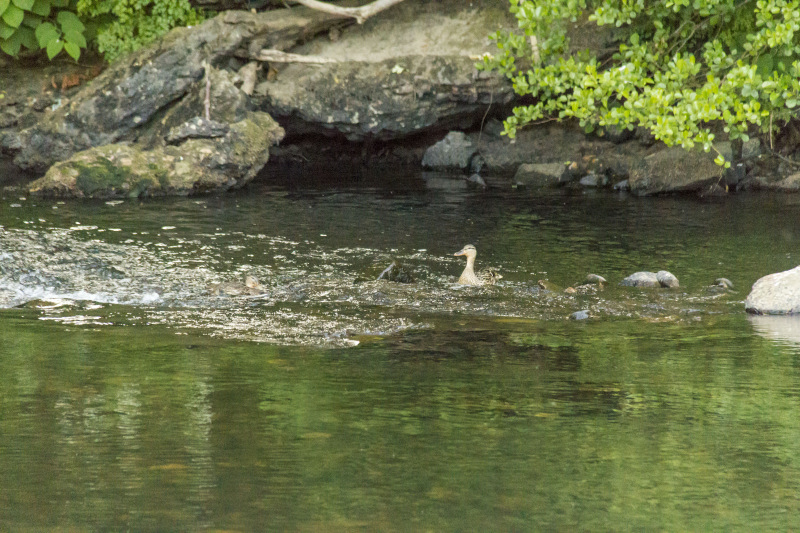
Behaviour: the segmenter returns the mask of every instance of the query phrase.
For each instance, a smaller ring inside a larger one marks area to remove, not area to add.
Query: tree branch
[[[312,9],[321,11],[336,15],[355,18],[360,25],[368,18],[390,7],[403,1],[404,0],[375,0],[369,4],[356,8],[341,7],[316,0],[293,0],[296,2]]]
[[[250,58],[258,61],[284,63],[313,63],[317,64],[336,63],[336,59],[320,56],[312,56],[288,53],[273,49],[263,49]]]

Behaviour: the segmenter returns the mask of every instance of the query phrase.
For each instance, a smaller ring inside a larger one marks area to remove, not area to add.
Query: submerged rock
[[[661,287],[655,272],[637,272],[628,276],[621,281],[620,285],[624,286],[639,287],[646,287],[650,288],[655,287]]]
[[[386,269],[381,272],[377,279],[380,280],[385,280],[393,282],[406,283],[412,283],[415,281],[413,275],[397,261],[393,261]]]
[[[759,314],[795,314],[800,313],[800,266],[790,270],[764,276],[755,282],[745,302],[745,310],[750,313]]]
[[[228,282],[218,283],[210,285],[208,290],[209,294],[216,296],[237,296],[258,295],[266,293],[266,288],[260,284],[259,280],[254,275],[247,275],[244,283],[238,282]]]
[[[667,271],[660,271],[656,273],[643,271],[644,272],[637,272],[623,279],[619,284],[624,286],[641,287],[655,288],[657,287],[674,288],[679,286],[678,280],[674,275]]]
[[[570,315],[570,319],[575,320],[585,320],[591,317],[590,316],[589,310],[581,310],[575,312]]]
[[[679,287],[679,282],[676,276],[667,271],[663,271],[656,272],[656,277],[659,283],[662,287],[669,288],[675,288]]]

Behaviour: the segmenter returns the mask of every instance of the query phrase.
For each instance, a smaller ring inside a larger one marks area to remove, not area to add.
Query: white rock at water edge
[[[758,314],[791,314],[800,313],[800,266],[793,269],[764,276],[755,282],[745,302],[745,308],[747,312]]]

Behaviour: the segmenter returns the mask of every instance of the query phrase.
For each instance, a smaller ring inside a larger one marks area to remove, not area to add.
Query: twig
[[[205,119],[210,122],[210,89],[211,85],[210,78],[210,65],[204,61],[203,65],[205,69],[205,90],[204,107]]]
[[[263,49],[251,58],[253,59],[266,62],[291,63],[312,63],[321,64],[334,63],[339,62],[335,59],[321,56],[313,56],[288,53],[273,49]]]
[[[351,8],[341,7],[315,0],[294,0],[298,3],[310,8],[336,15],[355,18],[360,25],[368,18],[390,7],[403,1],[404,0],[376,0],[369,4],[356,8]]]

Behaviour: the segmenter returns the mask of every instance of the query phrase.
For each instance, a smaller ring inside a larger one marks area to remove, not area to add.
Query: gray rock
[[[661,286],[656,273],[650,272],[637,272],[629,276],[628,276],[621,281],[619,285],[637,287],[659,287]]]
[[[145,128],[152,127],[153,117],[164,112],[196,88],[204,76],[203,62],[214,64],[218,59],[234,55],[238,51],[254,46],[289,47],[315,30],[333,25],[338,19],[330,15],[303,8],[258,13],[228,11],[193,28],[176,28],[152,45],[122,58],[72,96],[69,103],[50,113],[45,114],[36,124],[20,132],[22,146],[13,159],[20,168],[42,172],[55,162],[65,160],[79,151],[146,135]],[[190,115],[181,117],[175,126],[199,114],[195,109]],[[215,113],[212,118],[221,120]]]
[[[755,158],[762,154],[762,150],[761,143],[760,139],[756,138],[751,138],[746,141],[742,143],[741,158],[744,160]]]
[[[79,152],[67,160],[53,165],[43,177],[29,184],[28,192],[41,196],[107,198],[195,194],[210,192],[218,192],[240,187],[250,181],[267,162],[270,145],[282,139],[283,131],[270,116],[256,111],[243,120],[231,125],[228,133],[223,137],[208,139],[187,139],[179,146],[167,146],[145,149],[141,145],[126,143],[109,144]]]
[[[800,191],[800,173],[793,173],[785,178],[776,182],[766,183],[765,188],[786,192],[793,192]]]
[[[343,136],[350,141],[361,142],[368,140],[388,141],[431,130],[445,128],[465,128],[479,122],[481,114],[494,98],[495,103],[509,103],[514,97],[510,84],[495,73],[475,71],[474,60],[467,56],[415,55],[385,59],[381,61],[343,61],[320,65],[293,64],[287,67],[275,80],[262,82],[253,93],[263,101],[261,108],[286,123],[288,134],[314,134]]]
[[[677,192],[698,191],[722,178],[724,169],[713,162],[715,155],[698,151],[688,151],[679,147],[673,147],[655,153],[644,158],[640,164],[632,170],[628,180],[632,191],[644,195],[648,195],[669,192]]]
[[[570,315],[570,319],[575,320],[585,320],[589,318],[590,318],[589,310],[582,310],[574,312]]]
[[[514,182],[518,185],[526,187],[539,188],[552,187],[566,182],[567,172],[567,167],[562,163],[532,163],[520,165],[514,177]]]
[[[467,180],[468,183],[478,186],[482,188],[486,188],[487,187],[487,183],[486,182],[480,175],[476,173],[477,174],[472,174]]]
[[[446,137],[432,146],[426,151],[422,161],[422,165],[427,168],[437,170],[451,170],[453,169],[464,170],[469,167],[471,158],[476,153],[476,148],[469,139],[463,132],[454,131],[449,133]]]
[[[659,283],[662,287],[669,288],[675,288],[679,287],[679,282],[676,276],[667,271],[663,271],[656,272],[656,277]]]
[[[765,276],[755,282],[745,302],[745,310],[750,313],[759,314],[795,314],[800,313],[800,266],[793,269]]]
[[[207,120],[202,117],[195,117],[175,128],[171,128],[165,140],[169,144],[179,144],[188,139],[197,138],[214,138],[224,136],[230,129],[229,125],[212,120]]]
[[[513,142],[506,136],[496,136],[484,134],[471,134],[474,143],[480,147],[480,152],[488,170],[494,172],[513,174],[523,164],[537,164],[558,163],[566,168],[567,162],[579,160],[583,152],[602,153],[605,147],[613,147],[612,143],[595,139],[589,139],[581,132],[564,125],[549,125],[541,127],[519,130]]]
[[[585,281],[586,284],[594,284],[599,286],[603,286],[607,284],[607,280],[603,277],[599,275],[589,273],[586,278]]]
[[[510,81],[496,72],[478,71],[475,67],[477,56],[497,51],[485,37],[500,27],[512,28],[517,24],[504,5],[494,2],[464,2],[460,0],[442,0],[435,2],[404,2],[360,25],[349,27],[335,43],[326,38],[313,39],[291,52],[331,59],[333,63],[311,65],[298,63],[281,65],[277,76],[257,85],[254,95],[257,104],[285,125],[288,135],[311,133],[347,138],[352,141],[388,141],[427,131],[447,131],[480,125],[488,107],[509,104],[516,96]]]
[[[592,188],[597,187],[603,187],[607,185],[608,179],[604,176],[599,176],[593,173],[587,175],[580,179],[579,184],[583,186]]]

